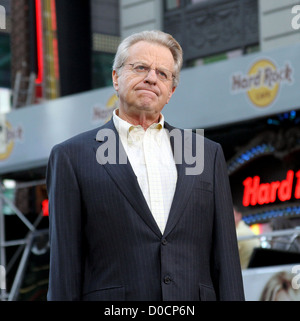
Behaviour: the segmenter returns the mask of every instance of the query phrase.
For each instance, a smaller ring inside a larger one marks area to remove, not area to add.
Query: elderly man
[[[174,128],[165,122],[162,111],[173,95],[178,82],[182,61],[182,48],[171,35],[158,31],[147,31],[131,35],[122,41],[116,54],[113,67],[113,84],[119,98],[119,105],[110,121],[100,128],[80,134],[54,147],[50,155],[47,173],[47,186],[49,194],[50,236],[51,255],[48,300],[83,300],[146,301],[175,300],[243,300],[244,296],[232,207],[230,188],[223,154],[220,145],[205,139],[200,155],[195,156],[204,159],[203,170],[188,175],[186,170],[192,165],[183,157],[177,155],[186,151],[184,131],[177,129],[182,136],[170,135]],[[197,135],[193,133],[191,137],[191,148],[197,151]],[[113,132],[115,139],[110,137]]]

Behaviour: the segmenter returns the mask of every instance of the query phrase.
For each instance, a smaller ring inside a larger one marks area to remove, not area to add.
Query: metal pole
[[[297,227],[293,229],[280,230],[266,233],[252,235],[242,236],[238,237],[239,242],[240,241],[256,238],[260,238],[264,237],[269,238],[281,236],[292,235],[300,235],[300,228]]]
[[[20,71],[19,70],[16,74],[15,79],[15,84],[13,92],[13,98],[12,109],[14,109],[18,107],[18,101],[20,92],[21,80],[22,76]]]
[[[31,232],[29,232],[25,238],[25,239],[9,242],[6,241],[6,246],[9,246],[14,244],[11,242],[18,242],[20,245],[16,251],[13,256],[7,264],[6,272],[9,273],[9,272],[18,258],[19,256],[22,252],[27,243],[27,238]],[[40,214],[34,223],[34,227],[37,227],[43,216],[41,212]]]
[[[14,301],[17,299],[23,278],[23,276],[25,272],[26,264],[27,264],[30,253],[33,236],[32,237],[33,233],[30,233],[29,237],[27,239],[27,244],[25,248],[19,265],[13,284],[10,292],[8,297],[8,301]]]
[[[37,180],[29,182],[17,182],[15,187],[16,191],[17,189],[31,187],[38,186],[46,184],[46,180],[44,179],[40,180]]]
[[[29,77],[29,82],[26,101],[26,106],[31,105],[33,102],[34,93],[35,85],[35,80],[36,76],[35,73],[32,72]]]
[[[5,242],[5,220],[3,210],[3,201],[1,197],[0,198],[0,263],[2,271],[6,272],[5,271],[6,267],[6,263]],[[1,301],[6,299],[5,298],[7,297],[6,286],[0,288],[1,297],[0,295],[0,297]],[[0,196],[3,192],[2,186],[0,180]],[[6,275],[0,275],[0,277],[5,277],[5,285],[6,283]]]
[[[2,194],[0,192],[0,198],[2,198],[6,203],[15,213],[28,228],[29,230],[34,231],[35,229],[35,228],[31,223],[18,208],[14,205],[12,201],[11,201]]]

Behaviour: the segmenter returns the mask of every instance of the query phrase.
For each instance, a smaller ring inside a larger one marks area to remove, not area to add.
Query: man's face
[[[128,115],[138,115],[141,113],[145,113],[152,117],[158,116],[163,108],[169,101],[175,89],[173,86],[173,79],[161,81],[154,69],[162,69],[167,70],[173,73],[174,69],[174,59],[169,49],[163,46],[142,41],[140,41],[129,48],[129,57],[122,68],[118,76],[114,70],[113,77],[114,86],[119,95],[120,103],[120,112],[125,113]],[[148,74],[139,74],[134,72],[131,65],[138,62],[151,67]]]

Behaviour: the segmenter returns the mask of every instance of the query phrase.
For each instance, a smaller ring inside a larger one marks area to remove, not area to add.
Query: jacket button
[[[168,241],[165,239],[163,239],[161,243],[163,244],[161,245],[167,245]]]
[[[170,284],[171,283],[171,279],[170,276],[165,276],[164,279],[164,283],[166,284]]]

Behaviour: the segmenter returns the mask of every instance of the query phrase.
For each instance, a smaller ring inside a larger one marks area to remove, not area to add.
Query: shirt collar
[[[118,116],[115,109],[113,112],[113,118],[114,124],[120,136],[123,138],[130,139],[130,135],[132,140],[132,136],[131,134],[134,132],[141,131],[145,132],[141,125],[133,125],[122,119]],[[160,130],[164,128],[164,117],[161,113],[160,115],[160,119],[158,123],[154,123],[150,125],[147,131],[150,130],[154,132],[155,138],[160,145],[161,142],[162,130]]]
[[[120,136],[124,138],[127,138],[129,131],[129,130],[132,125],[126,121],[120,118],[117,114],[115,109],[113,112],[113,121],[116,128]]]

